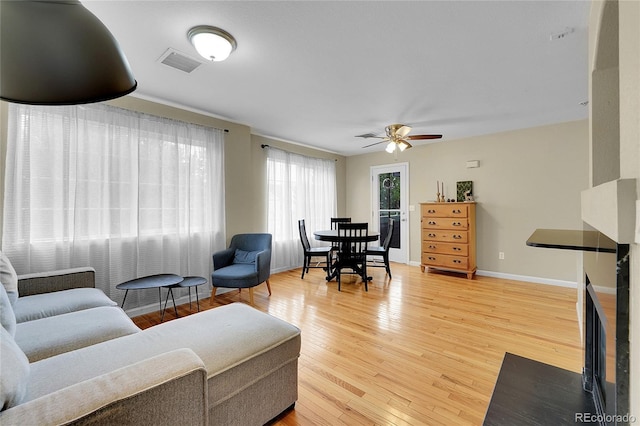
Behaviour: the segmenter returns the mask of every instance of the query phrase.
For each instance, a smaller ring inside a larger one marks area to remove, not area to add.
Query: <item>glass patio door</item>
[[[371,168],[372,204],[372,228],[380,232],[379,245],[384,240],[387,234],[390,220],[394,220],[394,228],[391,240],[389,255],[391,261],[402,263],[408,263],[408,223],[407,219],[408,201],[408,163],[383,166],[375,166]]]

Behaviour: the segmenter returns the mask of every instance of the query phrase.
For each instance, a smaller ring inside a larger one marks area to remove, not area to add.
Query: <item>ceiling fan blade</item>
[[[399,138],[403,138],[411,131],[411,127],[406,125],[404,125],[402,126],[396,130],[396,136]]]
[[[366,148],[380,144],[384,143],[389,139],[385,138],[384,140],[367,145],[362,147],[363,149]]]
[[[354,137],[367,138],[385,138],[385,136],[379,136],[373,133],[366,133],[361,135],[357,135]]]
[[[430,134],[428,135],[411,135],[406,137],[405,139],[412,140],[419,140],[434,139],[438,139],[442,138],[442,135],[434,134]]]

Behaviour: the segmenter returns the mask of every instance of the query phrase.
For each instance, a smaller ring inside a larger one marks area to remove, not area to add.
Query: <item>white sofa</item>
[[[297,327],[241,303],[237,303],[205,311],[142,330],[136,327],[121,309],[98,289],[93,288],[93,270],[87,268],[44,276],[24,276],[19,281],[19,297],[11,303],[9,293],[1,286],[0,316],[2,320],[0,358],[0,425],[51,424],[190,424],[263,425],[294,405],[297,398],[297,367],[301,338]]]

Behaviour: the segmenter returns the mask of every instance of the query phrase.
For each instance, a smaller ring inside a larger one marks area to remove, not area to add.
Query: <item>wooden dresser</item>
[[[476,258],[476,231],[475,202],[454,202],[452,203],[421,203],[421,265],[423,273],[426,268],[431,268],[466,273],[468,279],[472,278],[477,269]]]

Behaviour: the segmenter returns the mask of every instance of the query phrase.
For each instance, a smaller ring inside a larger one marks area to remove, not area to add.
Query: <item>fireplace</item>
[[[582,257],[585,281],[582,291],[582,322],[584,354],[584,361],[582,377],[582,389],[588,392],[593,403],[593,413],[586,413],[578,420],[590,419],[589,423],[604,425],[618,425],[629,424],[629,249],[629,244],[619,244],[585,224],[585,230],[537,229],[527,241],[528,246],[559,249],[578,250],[584,252]]]
[[[613,253],[609,250],[596,253],[587,252],[583,255],[585,275],[584,304],[584,353],[583,386],[585,390],[590,392],[594,401],[598,422],[602,425],[628,424],[629,400],[629,245],[609,242],[606,244],[615,248]]]

